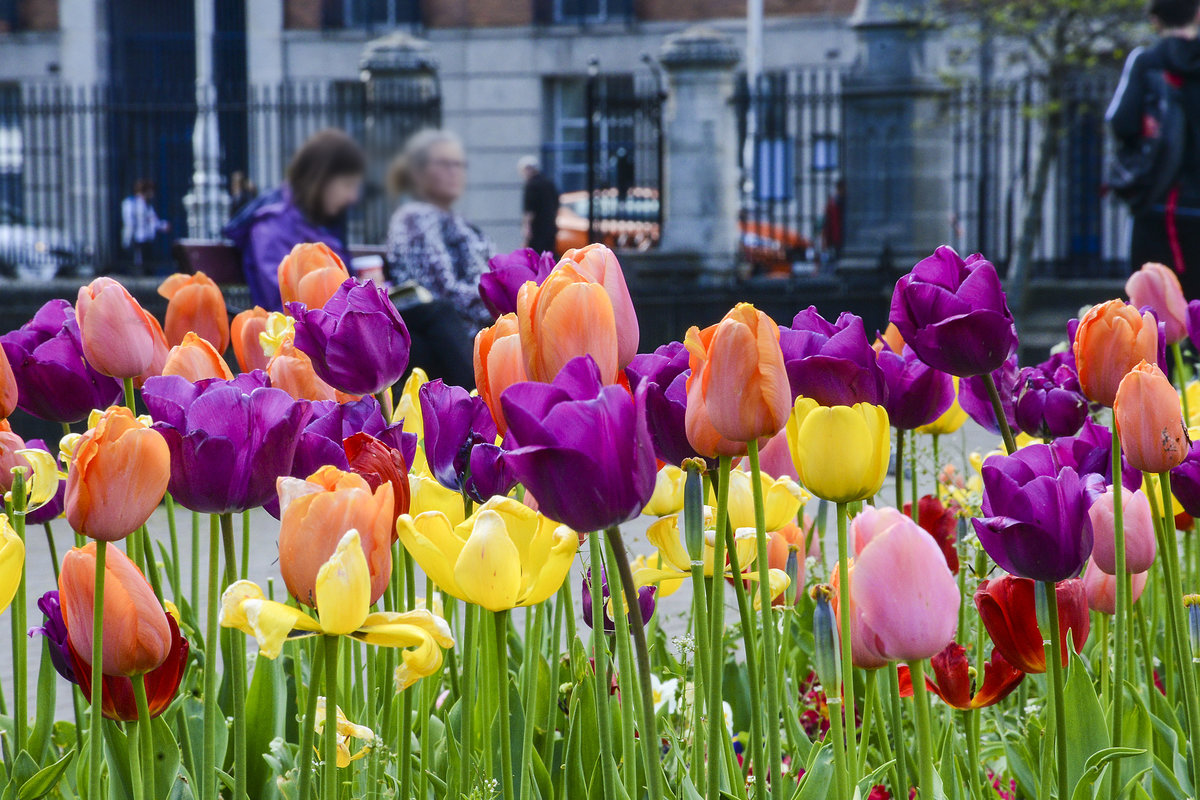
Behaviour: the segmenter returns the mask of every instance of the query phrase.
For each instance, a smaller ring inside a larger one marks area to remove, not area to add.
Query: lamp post
[[[196,116],[192,138],[193,160],[194,168],[191,191],[183,199],[187,217],[189,238],[216,239],[228,214],[229,200],[220,171],[220,157],[221,153],[217,111],[217,95],[213,73],[213,46],[215,35],[215,0],[195,0],[196,64]]]

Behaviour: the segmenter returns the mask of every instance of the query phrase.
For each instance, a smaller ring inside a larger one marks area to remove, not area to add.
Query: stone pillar
[[[366,111],[363,146],[368,155],[366,230],[364,234],[368,241],[384,241],[391,204],[384,187],[387,168],[396,154],[412,134],[421,128],[440,126],[440,89],[437,76],[437,65],[428,42],[401,31],[367,42],[360,57],[360,75],[365,87]]]
[[[844,175],[846,180],[845,251],[840,268],[871,268],[882,266],[901,273],[941,244],[952,240],[952,215],[953,139],[948,113],[949,90],[925,62],[929,30],[926,0],[860,0],[851,21],[861,48],[856,62],[843,84]]]
[[[696,261],[702,280],[717,281],[732,277],[739,252],[739,201],[737,157],[738,135],[733,103],[735,88],[734,69],[741,57],[730,36],[705,26],[695,26],[668,38],[658,58],[668,75],[669,93],[663,121],[665,142],[663,229],[659,251]]]

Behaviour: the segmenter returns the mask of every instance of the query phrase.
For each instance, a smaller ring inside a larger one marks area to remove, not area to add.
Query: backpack
[[[1147,75],[1148,86],[1143,113],[1142,136],[1131,140],[1118,140],[1109,160],[1107,182],[1114,194],[1129,205],[1131,213],[1136,215],[1161,202],[1177,178],[1182,163],[1187,129],[1185,112],[1181,99],[1182,77],[1168,70],[1152,70]]]

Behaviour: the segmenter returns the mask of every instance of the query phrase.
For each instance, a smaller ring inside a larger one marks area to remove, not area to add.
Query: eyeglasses
[[[434,159],[429,162],[429,166],[435,168],[451,170],[466,170],[467,166],[467,160],[438,159]]]

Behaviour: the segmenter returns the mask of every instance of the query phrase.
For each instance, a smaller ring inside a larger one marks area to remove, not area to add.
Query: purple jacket
[[[256,199],[241,210],[223,229],[222,234],[232,241],[242,253],[243,269],[253,303],[271,311],[283,311],[278,281],[278,265],[298,243],[324,242],[349,266],[349,256],[342,227],[319,226],[310,222],[292,201],[290,190],[284,185]]]

